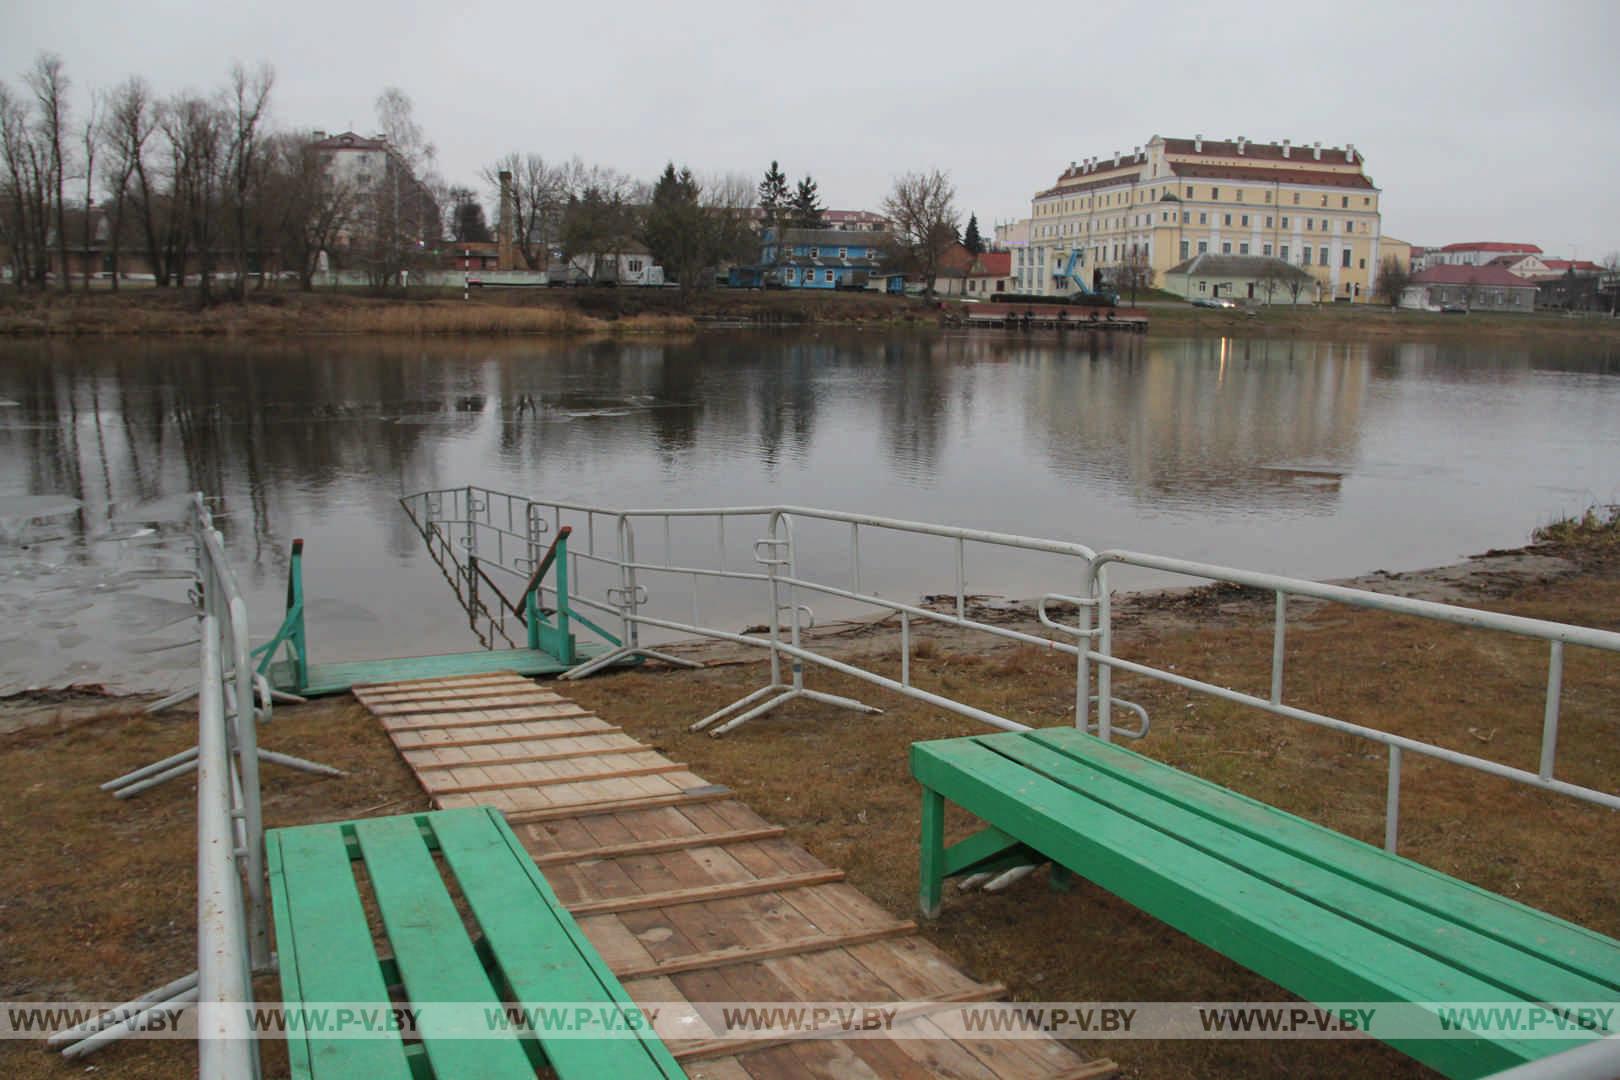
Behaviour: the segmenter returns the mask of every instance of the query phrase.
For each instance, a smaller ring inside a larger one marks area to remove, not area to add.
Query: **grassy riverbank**
[[[105,779],[185,746],[195,733],[191,716],[145,717],[130,702],[78,696],[0,701],[0,721],[15,717],[19,729],[0,736],[0,826],[11,841],[0,877],[0,995],[11,1000],[114,1000],[194,967],[194,789],[174,782],[120,805],[95,786]],[[887,713],[863,718],[806,702],[713,740],[685,730],[690,720],[763,684],[765,666],[750,659],[692,673],[645,669],[569,684],[567,695],[740,796],[901,918],[914,914],[918,796],[904,756],[910,741],[974,733],[978,726],[854,681],[811,671],[811,686],[872,701]],[[1288,702],[1533,769],[1539,751],[1544,644],[1372,613],[1302,605],[1288,628]],[[980,979],[1003,981],[1023,1000],[1279,1000],[1278,988],[1085,883],[1068,896],[1048,892],[1039,874],[999,895],[949,893],[944,914],[924,931]],[[1403,792],[1402,853],[1461,878],[1611,935],[1620,935],[1620,815],[1421,758],[1409,758]],[[1148,707],[1154,732],[1134,749],[1373,843],[1381,837],[1385,758],[1376,745],[1148,683],[1120,678],[1115,691]],[[1610,509],[1538,530],[1533,546],[1438,570],[1372,578],[1381,588],[1555,620],[1620,630],[1620,514]],[[261,742],[349,769],[345,779],[319,779],[272,767],[263,771],[265,817],[270,826],[411,811],[427,803],[380,729],[350,697],[277,710]],[[1269,678],[1271,601],[1232,590],[1206,589],[1122,601],[1115,644],[1121,655],[1263,693]],[[1378,1043],[1189,1041],[1087,1043],[1082,1051],[1116,1058],[1132,1077],[1288,1076],[1419,1077],[1426,1071]],[[1061,656],[1024,646],[985,650],[977,640],[918,632],[911,671],[919,684],[1033,724],[1065,723],[1074,702],[1073,666]],[[1571,647],[1566,658],[1558,775],[1609,789],[1620,728],[1620,671],[1611,655]],[[124,1077],[166,1077],[190,1071],[194,1050],[184,1042],[141,1042],[110,1048],[94,1064]],[[0,1042],[0,1070],[10,1077],[59,1077],[78,1073],[32,1042]],[[891,626],[827,630],[888,671],[900,663]],[[283,1048],[265,1043],[266,1076],[285,1076]],[[271,977],[256,985],[261,1001],[278,996]]]
[[[193,291],[145,289],[67,295],[0,292],[0,336],[214,336],[266,338],[316,334],[392,336],[490,336],[673,333],[726,324],[936,329],[940,310],[918,299],[863,292],[709,290],[684,298],[674,289],[476,289],[466,301],[458,290],[412,290],[409,295],[372,296],[353,291],[304,293],[289,289],[253,291],[244,303],[222,301],[200,307]],[[1545,313],[1529,315],[1474,314],[1458,316],[1345,305],[1263,308],[1254,316],[1157,299],[1145,309],[1153,335],[1175,337],[1209,336],[1378,342],[1389,341],[1620,346],[1620,320]]]

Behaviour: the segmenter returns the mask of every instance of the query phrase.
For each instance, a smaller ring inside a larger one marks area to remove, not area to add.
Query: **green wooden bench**
[[[1620,998],[1620,943],[1220,787],[1074,729],[1052,729],[916,743],[911,748],[911,772],[922,785],[921,906],[926,917],[938,914],[944,878],[1050,860],[1057,869],[1074,872],[1307,1000],[1322,1002],[1499,1002],[1515,1004],[1613,1002]],[[1465,1038],[1389,1040],[1390,1044],[1451,1077],[1477,1077],[1573,1048],[1577,1040],[1531,1040],[1473,1030]],[[979,817],[989,827],[946,848],[942,832],[945,799]]]
[[[283,997],[289,1012],[304,1004],[339,1003],[384,1008],[415,1002],[456,1002],[498,1009],[504,1004],[539,1008],[553,1002],[635,1006],[552,891],[497,810],[466,809],[271,830],[266,839]],[[645,1031],[628,1038],[561,1038],[515,1030],[496,1036],[467,1037],[427,1011],[414,1037],[341,1037],[288,1030],[289,1055],[293,1077],[360,1078],[364,1080],[531,1077],[548,1065],[559,1077],[679,1077],[685,1075],[657,1035]],[[382,934],[374,934],[356,872],[362,866]],[[465,922],[445,879],[452,878],[473,919]],[[386,956],[375,941],[386,937]]]

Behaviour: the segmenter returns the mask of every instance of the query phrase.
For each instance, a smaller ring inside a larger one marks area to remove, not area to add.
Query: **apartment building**
[[[1308,271],[1319,282],[1323,299],[1357,302],[1371,301],[1381,254],[1380,194],[1353,143],[1341,148],[1310,144],[1252,142],[1243,136],[1229,141],[1155,137],[1130,152],[1072,162],[1054,184],[1033,196],[1026,248],[1015,252],[1014,274],[1019,292],[1060,294],[1106,282],[1115,269],[1130,262],[1152,268],[1156,282],[1172,267],[1203,254],[1275,257]]]

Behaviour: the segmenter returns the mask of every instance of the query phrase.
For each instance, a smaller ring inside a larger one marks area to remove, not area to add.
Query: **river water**
[[[318,661],[471,649],[477,645],[396,499],[419,489],[474,484],[552,499],[638,507],[794,503],[1022,533],[1318,578],[1417,568],[1524,541],[1538,523],[1620,497],[1620,354],[1594,349],[1228,340],[1006,338],[981,334],[928,337],[845,332],[717,333],[682,342],[374,342],[316,340],[273,344],[23,343],[0,349],[0,690],[91,681],[123,688],[173,685],[195,661],[185,590],[190,557],[179,522],[186,492],[212,496],[258,632],[268,637],[279,620],[290,540],[303,536],[312,648]],[[895,596],[953,589],[949,570],[935,576],[894,549],[864,553],[866,575]],[[972,590],[1021,597],[1047,590],[1011,564],[979,565],[971,569]],[[761,621],[764,612],[720,612],[716,623]]]

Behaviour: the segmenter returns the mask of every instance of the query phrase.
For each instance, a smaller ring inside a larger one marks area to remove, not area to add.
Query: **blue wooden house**
[[[885,232],[866,230],[767,228],[762,234],[759,264],[733,266],[727,279],[733,287],[778,287],[796,289],[866,288],[869,279],[881,269],[881,247],[887,236]]]

